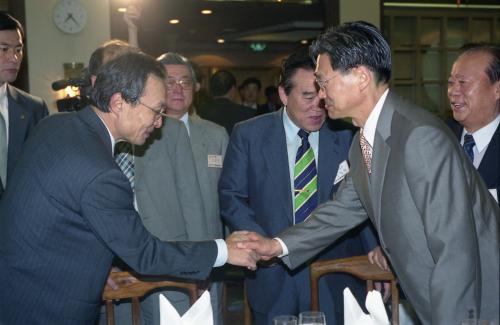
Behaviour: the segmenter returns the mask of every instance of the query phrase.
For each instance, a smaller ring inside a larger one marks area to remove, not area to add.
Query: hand
[[[120,285],[127,285],[138,282],[138,279],[132,276],[120,278],[118,282],[117,282],[113,279],[112,274],[114,272],[118,272],[122,271],[120,269],[116,267],[112,267],[108,276],[107,280],[107,284],[114,290],[115,290],[119,289]]]
[[[140,19],[142,11],[142,7],[135,5],[129,5],[126,10],[124,14],[124,20],[128,28],[137,29],[137,25],[136,22]]]
[[[377,266],[381,269],[385,271],[388,271],[389,269],[386,257],[382,251],[380,246],[378,246],[368,253],[368,259],[371,264],[377,264]]]
[[[255,265],[260,258],[260,256],[252,250],[239,246],[239,244],[244,242],[248,240],[249,231],[236,231],[231,234],[226,240],[228,251],[228,263],[234,265],[240,266],[244,266],[251,270],[256,270],[257,266]]]
[[[382,294],[384,303],[388,301],[388,300],[391,295],[391,283],[389,282],[375,282],[374,285],[375,289],[381,293]]]
[[[281,245],[277,240],[264,237],[254,232],[248,232],[247,237],[248,241],[240,242],[236,245],[241,248],[250,249],[254,251],[264,260],[268,260],[274,257],[280,256],[283,252]]]

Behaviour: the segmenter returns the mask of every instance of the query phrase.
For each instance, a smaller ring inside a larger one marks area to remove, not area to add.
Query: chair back
[[[391,324],[395,325],[399,325],[399,295],[397,287],[397,279],[391,271],[386,271],[382,270],[376,265],[370,263],[367,256],[357,256],[353,257],[338,259],[324,260],[313,262],[310,266],[311,296],[311,308],[314,312],[319,310],[318,285],[319,279],[324,275],[330,273],[347,273],[367,282],[367,291],[374,290],[374,281],[389,281],[391,284],[391,301],[392,317]]]
[[[140,298],[153,290],[160,288],[177,288],[185,291],[189,294],[191,306],[200,296],[198,288],[203,287],[195,282],[190,282],[183,280],[178,280],[170,277],[154,276],[142,277],[137,274],[133,274],[129,272],[111,272],[110,276],[114,282],[118,284],[119,288],[114,290],[107,283],[103,292],[102,298],[106,305],[106,316],[108,325],[115,325],[114,312],[114,306],[113,301],[117,301],[127,299],[131,299],[132,303],[132,323],[135,325],[140,325]],[[131,283],[127,279],[132,276],[138,279],[136,282]]]

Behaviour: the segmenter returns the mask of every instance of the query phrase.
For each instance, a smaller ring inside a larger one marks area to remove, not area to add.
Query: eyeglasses
[[[167,117],[167,114],[165,114],[166,110],[166,108],[164,107],[157,109],[145,104],[140,100],[138,100],[138,102],[139,104],[144,106],[149,109],[155,113],[155,117],[153,118],[157,119],[161,117]]]
[[[335,75],[325,80],[321,80],[316,77],[316,82],[318,85],[320,89],[324,91],[326,86],[328,82],[338,76],[339,75]]]
[[[189,79],[186,79],[176,80],[172,78],[167,78],[166,83],[167,89],[169,90],[173,89],[175,85],[179,85],[183,90],[188,90],[192,89],[193,85],[193,81]]]

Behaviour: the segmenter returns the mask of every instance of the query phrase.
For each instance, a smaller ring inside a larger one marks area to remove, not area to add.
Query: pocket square
[[[182,317],[181,317],[177,311],[163,294],[159,294],[160,312],[160,325],[195,325],[202,324],[213,325],[213,314],[209,292],[207,289],[201,296]]]
[[[343,161],[343,162],[339,164],[339,167],[333,184],[335,185],[344,179],[347,174],[349,171],[349,166],[346,160]]]

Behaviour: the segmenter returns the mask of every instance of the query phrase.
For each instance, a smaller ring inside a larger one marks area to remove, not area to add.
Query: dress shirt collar
[[[287,113],[286,105],[283,109],[283,123],[287,140],[287,144],[294,141],[299,141],[301,144],[301,140],[298,134],[299,128],[290,118]],[[314,132],[310,132],[309,137],[309,141],[313,149],[318,147],[319,135],[319,130]]]
[[[189,115],[187,111],[180,119],[184,124],[187,130],[188,134],[189,136],[190,134],[189,119]]]
[[[478,152],[481,152],[487,147],[500,123],[500,114],[498,114],[496,118],[488,124],[475,132],[472,135],[474,139]],[[468,133],[464,127],[461,138],[461,143],[463,144],[465,134]]]
[[[2,101],[6,99],[7,93],[7,83],[5,82],[6,83],[2,83],[4,84],[0,86],[0,101]]]
[[[108,127],[104,121],[99,115],[100,114],[96,114],[99,118],[105,127],[109,135],[111,141],[112,155],[113,156],[114,156],[115,146],[116,142],[113,136]]]
[[[382,108],[385,102],[389,90],[387,89],[382,95],[379,99],[373,110],[371,112],[366,121],[364,126],[362,127],[363,131],[363,135],[372,148],[373,148],[376,129],[379,117],[381,113]]]

